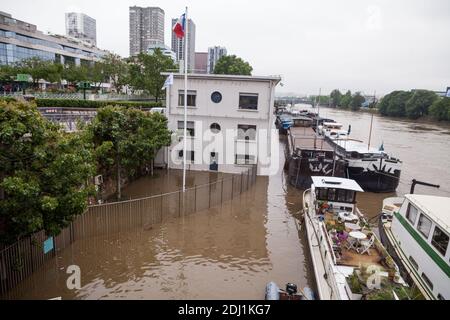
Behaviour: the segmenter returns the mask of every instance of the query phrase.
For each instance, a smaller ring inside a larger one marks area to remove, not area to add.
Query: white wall
[[[257,161],[264,158],[260,153],[268,150],[264,155],[270,156],[271,131],[274,121],[272,106],[274,102],[274,88],[277,82],[273,79],[262,80],[259,78],[254,80],[244,79],[218,79],[214,76],[194,78],[188,80],[188,90],[196,90],[196,107],[188,107],[188,121],[195,121],[195,138],[188,137],[187,150],[195,150],[195,161],[187,167],[193,170],[209,170],[210,152],[217,152],[219,159],[219,171],[226,172],[240,172],[246,166],[234,164],[236,153],[254,156]],[[184,121],[184,106],[178,106],[178,98],[179,90],[184,90],[184,78],[175,75],[173,84],[167,91],[167,112],[169,129],[176,132],[170,150],[169,163],[171,168],[182,168],[182,163],[178,156],[178,150],[183,149],[183,131],[178,130],[178,121]],[[239,93],[249,93],[258,94],[258,110],[239,110]],[[257,129],[256,141],[237,140],[237,130],[238,124],[255,125]],[[211,99],[211,94],[215,91],[219,91],[222,95],[222,102],[214,103]],[[221,128],[220,133],[214,134],[209,130],[211,123],[218,123]],[[258,163],[258,174],[265,174],[264,166]]]

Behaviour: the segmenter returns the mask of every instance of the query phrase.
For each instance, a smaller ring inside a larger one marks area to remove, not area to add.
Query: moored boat
[[[356,181],[343,178],[314,176],[312,187],[304,192],[303,199],[304,224],[306,228],[309,248],[317,286],[317,294],[320,299],[354,300],[367,299],[405,299],[417,297],[414,288],[410,288],[402,278],[394,261],[370,227],[356,205],[356,194],[363,191]]]
[[[450,197],[414,194],[412,193],[400,198],[396,197],[387,198],[383,202],[382,214],[380,218],[380,236],[383,243],[394,258],[399,266],[402,274],[407,281],[418,288],[426,299],[450,299],[450,251],[449,247],[450,227],[450,217],[449,213],[450,203]]]

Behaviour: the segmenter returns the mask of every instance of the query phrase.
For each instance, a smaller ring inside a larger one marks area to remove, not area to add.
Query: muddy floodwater
[[[303,230],[299,230],[298,223],[302,191],[287,185],[282,168],[284,157],[281,142],[280,147],[280,168],[275,175],[268,177],[258,177],[255,185],[242,195],[219,206],[180,218],[174,218],[148,228],[140,228],[121,233],[75,241],[71,246],[57,253],[55,258],[50,260],[9,294],[8,298],[31,299],[46,299],[60,296],[66,299],[263,299],[265,285],[272,280],[283,286],[288,282],[294,282],[301,288],[306,286],[315,287]],[[386,118],[374,115],[371,146],[379,147],[382,143],[386,152],[403,161],[400,184],[396,193],[385,194],[363,193],[358,195],[358,207],[369,217],[377,217],[384,197],[407,194],[413,178],[441,185],[441,189],[416,186],[416,192],[450,196],[450,125]],[[125,199],[154,195],[181,189],[182,177],[179,171],[157,170],[155,176],[143,178],[133,183],[123,191]],[[351,125],[351,137],[368,142],[371,114],[324,108],[319,112],[322,116],[334,119],[347,127]],[[198,185],[219,179],[225,175],[206,172],[191,172],[186,180],[189,186]],[[81,290],[68,290],[66,284],[67,276],[66,271],[69,265],[78,265],[81,271]],[[300,109],[310,108],[306,106],[296,106]]]
[[[281,168],[276,175],[270,177],[258,177],[255,185],[248,191],[236,198],[219,206],[181,218],[174,218],[145,230],[141,228],[124,233],[75,241],[72,246],[57,253],[56,258],[51,260],[10,293],[10,297],[24,299],[46,299],[60,296],[65,299],[264,299],[265,286],[270,280],[282,285],[292,281],[301,287],[314,285],[308,261],[305,257],[307,245],[298,229],[297,221],[301,207],[301,192],[287,185]],[[172,170],[168,173],[164,170],[158,170],[155,178],[145,178],[133,184],[123,191],[126,197],[144,196],[178,189],[182,180],[180,172]],[[74,264],[80,267],[82,288],[78,290],[68,290],[66,284],[67,277],[66,268]],[[214,178],[207,172],[189,174],[188,185],[205,183]]]

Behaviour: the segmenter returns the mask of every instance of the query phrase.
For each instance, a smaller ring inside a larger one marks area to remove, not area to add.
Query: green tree
[[[116,92],[120,92],[124,86],[129,83],[128,70],[128,65],[125,60],[118,55],[111,53],[106,55],[103,59],[103,64],[104,76],[109,79],[113,87],[115,88]]]
[[[221,57],[217,62],[214,69],[214,74],[238,75],[251,75],[253,69],[249,63],[240,58],[235,55],[227,55]]]
[[[337,88],[330,93],[331,106],[333,107],[337,107],[340,106],[342,97],[342,95],[341,93]]]
[[[346,94],[342,96],[340,106],[343,108],[348,109],[350,107],[352,100],[352,94],[350,90],[349,90],[345,93]]]
[[[429,114],[435,119],[441,121],[441,120],[445,120],[450,121],[450,98],[448,97],[443,97],[435,100],[429,110]]]
[[[81,81],[88,81],[88,77],[87,68],[80,66],[78,66],[72,63],[67,63],[69,64],[64,65],[62,73],[62,78],[71,84],[75,84]]]
[[[353,95],[350,106],[352,111],[357,111],[360,109],[362,104],[365,100],[365,98],[359,93],[361,92],[357,92]]]
[[[437,98],[437,96],[434,92],[426,90],[415,90],[410,98],[406,101],[405,108],[406,116],[412,119],[416,119],[427,114],[429,108],[434,102]]]
[[[2,242],[11,242],[22,236],[44,229],[48,235],[55,235],[72,220],[75,216],[84,212],[87,205],[87,196],[91,191],[86,185],[86,181],[93,176],[94,169],[92,153],[88,144],[77,134],[64,134],[58,126],[44,119],[33,105],[14,102],[8,103],[0,102],[0,167],[0,185],[2,201],[0,201],[0,219],[5,227],[6,232],[0,236]]]
[[[154,158],[158,150],[162,147],[170,144],[170,132],[167,128],[167,119],[162,115],[158,113],[150,113],[132,108],[128,108],[108,106],[99,110],[97,116],[87,127],[86,133],[89,140],[93,141],[100,171],[107,176],[115,176],[117,183],[117,195],[119,200],[121,197],[121,182],[124,170],[129,177],[134,177],[140,170],[151,165]]]
[[[170,57],[163,55],[160,49],[156,49],[153,54],[149,55],[150,54],[141,53],[135,57],[130,58],[129,71],[129,82],[132,87],[137,90],[142,90],[152,95],[157,101],[163,96],[163,87],[166,77],[160,73],[174,70],[178,68]]]
[[[63,66],[60,64],[52,62],[54,61],[43,60],[37,57],[30,57],[32,58],[22,60],[16,63],[17,72],[31,75],[33,82],[33,86],[36,88],[38,85],[39,80],[43,79],[53,83],[61,80],[63,70]]]

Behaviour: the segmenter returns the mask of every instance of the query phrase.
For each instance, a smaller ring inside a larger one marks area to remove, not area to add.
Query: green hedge
[[[66,99],[35,99],[37,107],[53,107],[76,108],[99,108],[104,107],[108,105],[117,105],[125,107],[140,107],[149,108],[160,107],[162,106],[161,102],[145,102],[123,101],[106,101],[88,100]]]
[[[0,96],[0,101],[11,102],[17,101],[14,97],[6,96],[2,96],[1,98]]]

